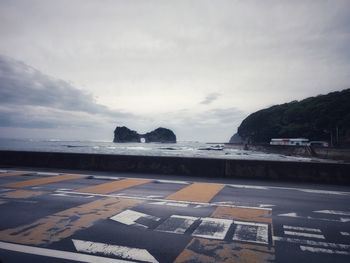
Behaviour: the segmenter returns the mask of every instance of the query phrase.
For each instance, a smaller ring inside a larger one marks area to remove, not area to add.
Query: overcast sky
[[[350,1],[333,0],[253,1],[197,1],[185,0],[135,1],[131,0],[119,1],[78,1],[72,0],[62,1],[0,0],[0,137],[74,139],[112,140],[115,126],[127,126],[140,132],[147,132],[161,126],[173,129],[179,140],[228,141],[244,118],[256,110],[270,106],[350,87]]]

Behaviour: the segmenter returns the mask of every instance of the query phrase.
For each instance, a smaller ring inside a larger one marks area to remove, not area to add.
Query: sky
[[[158,127],[172,128],[180,141],[226,142],[233,135],[244,118],[255,111],[274,105],[340,90],[350,88],[350,1],[346,0],[304,0],[284,1],[280,0],[212,1],[182,0],[170,1],[105,0],[101,1],[83,0],[40,1],[26,0],[0,0],[0,138],[60,139],[65,140],[101,140],[112,141],[115,126],[126,126],[141,133],[148,132]]]

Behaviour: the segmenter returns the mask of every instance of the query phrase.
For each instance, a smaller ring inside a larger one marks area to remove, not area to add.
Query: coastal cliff
[[[243,120],[238,129],[237,134],[232,137],[230,143],[240,142],[252,144],[257,144],[261,143],[265,144],[270,142],[271,138],[305,138],[316,141],[320,140],[327,141],[332,145],[345,147],[350,146],[350,88],[342,91],[330,93],[326,95],[320,95],[299,101],[294,101],[287,103],[266,108],[253,113]]]
[[[163,143],[176,143],[176,136],[172,130],[165,128],[160,127],[152,131],[145,134],[140,134],[135,131],[128,128],[124,126],[123,127],[119,127],[117,126],[114,132],[114,138],[113,142],[123,143],[128,142],[143,142],[148,143],[152,142]]]

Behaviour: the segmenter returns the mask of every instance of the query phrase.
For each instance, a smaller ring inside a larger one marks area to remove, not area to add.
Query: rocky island
[[[148,143],[152,142],[161,143],[176,143],[176,136],[172,130],[165,128],[160,127],[150,132],[144,134],[140,134],[135,131],[128,128],[124,126],[121,127],[117,126],[114,132],[114,138],[113,142],[117,143],[138,142],[143,142]]]

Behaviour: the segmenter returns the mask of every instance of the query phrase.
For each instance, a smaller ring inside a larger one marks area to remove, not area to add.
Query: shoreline
[[[263,152],[265,153],[280,154],[288,156],[304,157],[313,158],[319,158],[325,160],[332,160],[340,162],[350,162],[350,149],[348,148],[321,147],[299,146],[275,145],[261,145],[247,144],[249,145],[240,144],[224,143],[225,147],[231,149],[238,149],[242,150],[244,149]]]

